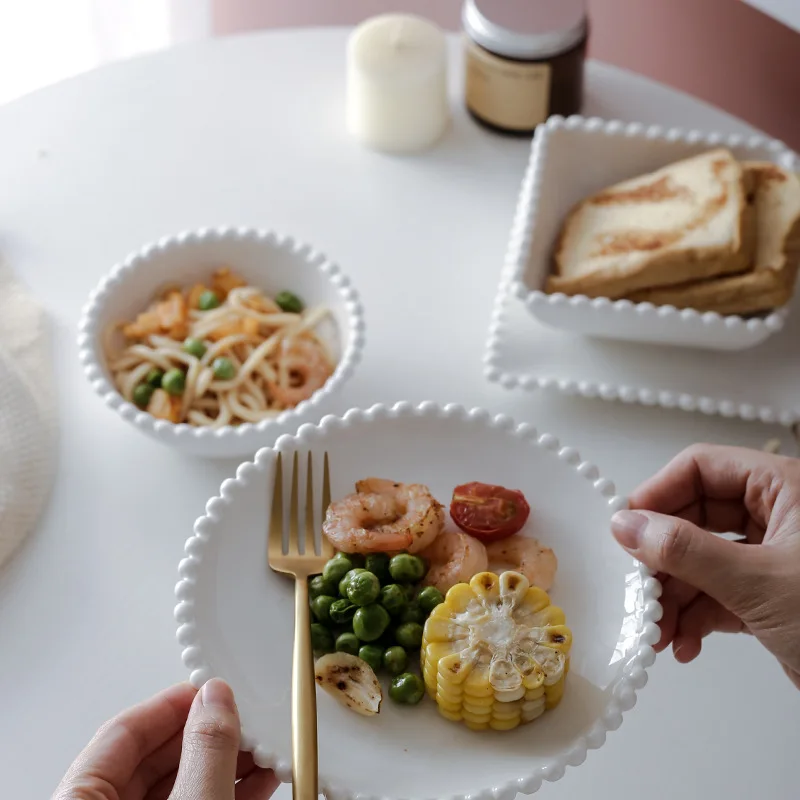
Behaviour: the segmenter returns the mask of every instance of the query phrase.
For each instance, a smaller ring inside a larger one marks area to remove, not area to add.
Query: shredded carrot
[[[172,421],[173,412],[172,399],[168,393],[162,389],[156,389],[153,393],[147,408],[148,413],[157,418]]]
[[[217,328],[207,334],[207,338],[213,341],[218,341],[229,336],[243,334],[254,337],[258,336],[259,329],[259,325],[257,320],[249,318],[242,320],[238,320],[221,325]]]
[[[159,317],[161,326],[163,330],[169,330],[177,325],[186,323],[188,319],[188,313],[185,300],[181,292],[175,291],[169,294],[167,298],[156,305],[156,312]]]
[[[227,267],[223,267],[215,272],[212,277],[212,286],[215,292],[219,295],[221,300],[224,300],[232,289],[245,286],[246,282]]]
[[[170,406],[169,418],[171,422],[176,423],[180,422],[182,403],[182,398],[170,396],[169,400]]]
[[[155,311],[146,311],[139,314],[134,322],[123,327],[123,332],[125,336],[132,339],[143,338],[159,332],[161,328],[159,316]]]
[[[202,284],[195,284],[190,290],[187,297],[187,306],[191,309],[199,309],[199,300],[202,294],[207,291],[207,287]]]
[[[179,340],[185,339],[188,334],[188,322],[179,322],[171,327],[167,333],[172,339]]]

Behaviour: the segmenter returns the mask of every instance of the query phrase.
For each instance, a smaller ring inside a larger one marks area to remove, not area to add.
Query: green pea
[[[426,615],[417,603],[416,601],[408,604],[406,608],[401,613],[399,618],[400,624],[416,623],[414,624],[422,625],[426,619]]]
[[[415,705],[421,701],[425,691],[424,685],[420,677],[411,673],[403,673],[394,678],[391,682],[389,690],[389,696],[395,702],[406,705]]]
[[[311,623],[311,636],[312,648],[315,653],[323,654],[333,652],[334,648],[334,639],[332,634],[325,625],[318,623]]]
[[[283,311],[293,313],[300,313],[303,309],[303,304],[297,296],[291,292],[287,291],[282,291],[277,294],[275,298],[275,302]]]
[[[401,586],[397,584],[390,584],[381,588],[380,598],[379,603],[393,616],[399,616],[408,605],[408,601],[405,592]]]
[[[377,640],[384,632],[388,626],[390,621],[388,612],[381,606],[377,604],[372,604],[360,608],[356,611],[353,620],[353,631],[360,640],[367,642],[371,642]]]
[[[408,657],[404,648],[398,645],[393,645],[385,650],[382,657],[382,665],[387,672],[391,675],[399,675],[405,670],[408,662]]]
[[[413,555],[402,553],[391,558],[389,565],[389,571],[392,577],[396,582],[403,583],[416,583],[424,577],[426,571],[424,562],[418,557]]]
[[[212,364],[212,370],[215,378],[219,380],[226,381],[232,380],[236,374],[236,368],[233,363],[229,358],[223,356],[215,359]]]
[[[336,596],[337,594],[337,584],[326,580],[322,575],[318,575],[309,581],[309,594],[312,599],[321,595]]]
[[[357,607],[348,600],[344,599],[340,599],[335,601],[329,608],[329,615],[332,622],[336,624],[345,624],[351,621],[356,613]]]
[[[378,577],[379,581],[383,584],[387,583],[389,579],[388,564],[389,566],[389,556],[383,553],[377,553],[366,556],[364,567],[370,572]]]
[[[358,655],[360,647],[360,643],[357,636],[353,633],[345,632],[338,636],[335,643],[335,648],[337,652],[344,652],[353,655]]]
[[[366,606],[375,602],[380,593],[380,583],[377,577],[370,572],[364,570],[350,577],[347,586],[347,596],[350,601],[360,606]]]
[[[425,615],[429,615],[435,607],[444,602],[444,598],[442,594],[436,587],[429,586],[422,589],[417,599],[419,606]]]
[[[134,390],[132,395],[134,404],[141,409],[146,409],[155,390],[153,386],[145,382],[137,385]]]
[[[157,368],[151,368],[145,377],[145,382],[154,388],[161,388],[162,382],[164,375],[164,370]]]
[[[398,626],[395,632],[395,637],[398,644],[407,649],[416,649],[420,647],[423,635],[423,626],[414,622],[407,622]]]
[[[214,291],[208,290],[201,294],[198,300],[198,308],[201,310],[211,310],[220,306],[220,300],[217,294]]]
[[[195,338],[186,338],[183,344],[183,350],[199,359],[206,353],[207,348],[203,341]]]
[[[174,368],[165,373],[162,380],[162,388],[169,394],[173,396],[178,396],[182,395],[185,389],[185,374],[180,369]]]
[[[348,572],[353,568],[353,564],[347,555],[343,553],[339,553],[327,562],[323,570],[323,577],[328,581],[337,585]]]
[[[321,595],[314,598],[311,602],[311,609],[314,615],[319,622],[325,624],[331,623],[330,608],[337,601],[335,597],[325,595]]]
[[[361,646],[358,652],[358,656],[370,666],[374,672],[378,672],[381,668],[383,652],[381,648],[372,644],[366,644]]]
[[[409,603],[413,602],[416,598],[418,590],[418,586],[411,584],[407,584],[402,587],[405,593],[407,599]]]
[[[338,587],[340,595],[345,598],[348,598],[347,589],[350,579],[355,575],[367,571],[362,568],[357,567],[346,573],[339,583]]]

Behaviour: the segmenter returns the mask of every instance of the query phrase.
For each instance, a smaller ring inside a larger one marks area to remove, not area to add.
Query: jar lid
[[[568,50],[582,40],[587,30],[586,0],[480,0],[465,0],[462,13],[462,20],[465,31],[477,44],[498,55],[519,59],[539,59],[557,55]]]

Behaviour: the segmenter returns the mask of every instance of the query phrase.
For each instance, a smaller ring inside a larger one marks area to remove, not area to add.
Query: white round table
[[[273,227],[310,241],[340,263],[361,291],[367,310],[368,338],[365,361],[330,411],[401,399],[451,401],[502,411],[559,435],[628,491],[683,447],[699,439],[758,447],[781,430],[715,418],[542,394],[510,393],[483,380],[481,359],[505,245],[529,144],[495,137],[474,126],[461,109],[459,57],[453,41],[454,125],[438,148],[418,158],[392,158],[364,151],[348,138],[343,125],[344,30],[268,33],[198,45],[102,69],[0,108],[0,249],[53,315],[61,428],[58,481],[40,528],[0,577],[0,773],[6,798],[47,797],[76,753],[107,716],[184,676],[172,615],[177,564],[193,522],[236,464],[189,460],[144,438],[98,402],[80,371],[74,337],[80,306],[100,276],[133,247],[180,229],[227,223]],[[788,798],[797,796],[796,742],[800,741],[800,697],[771,658],[747,637],[716,637],[696,664],[681,668],[667,655],[659,660],[637,706],[606,745],[560,782],[542,789],[545,797],[603,800],[643,792],[649,798]],[[589,73],[587,113],[720,130],[746,127],[702,103],[616,69],[593,63]]]

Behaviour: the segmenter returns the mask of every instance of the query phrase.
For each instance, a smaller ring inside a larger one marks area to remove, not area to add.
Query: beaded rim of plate
[[[222,482],[219,494],[208,501],[205,513],[195,522],[193,535],[185,543],[185,556],[178,565],[179,580],[175,588],[177,603],[173,612],[177,625],[176,638],[182,649],[182,661],[189,671],[191,684],[198,688],[214,675],[198,634],[195,615],[198,573],[206,545],[212,538],[225,507],[235,502],[238,494],[254,480],[261,486],[278,453],[289,454],[302,447],[312,446],[331,429],[355,427],[384,419],[413,418],[449,418],[502,431],[545,451],[570,466],[606,500],[610,515],[629,506],[627,498],[617,495],[614,483],[601,476],[596,466],[583,460],[575,448],[563,446],[554,435],[538,432],[529,422],[517,425],[509,415],[493,415],[481,408],[468,409],[456,404],[442,405],[429,401],[416,405],[403,401],[391,406],[377,404],[368,409],[350,409],[341,417],[328,415],[318,424],[305,424],[293,435],[282,435],[272,448],[261,448],[252,460],[239,465],[235,477]],[[647,670],[656,661],[654,646],[660,638],[659,622],[662,612],[660,601],[661,584],[647,567],[634,560],[641,582],[641,602],[638,608],[638,631],[619,676],[609,686],[607,707],[591,727],[542,767],[496,786],[482,788],[467,795],[452,794],[449,800],[510,800],[519,793],[533,794],[547,781],[553,782],[562,778],[568,766],[579,766],[586,758],[588,751],[600,748],[605,742],[608,733],[620,727],[624,713],[635,707],[637,692],[647,684]],[[242,732],[242,748],[253,753],[255,762],[261,767],[273,769],[282,783],[291,781],[291,762],[286,759],[279,759],[244,728]],[[375,797],[352,793],[329,781],[323,773],[320,777],[320,790],[330,800],[393,800],[390,795]]]

